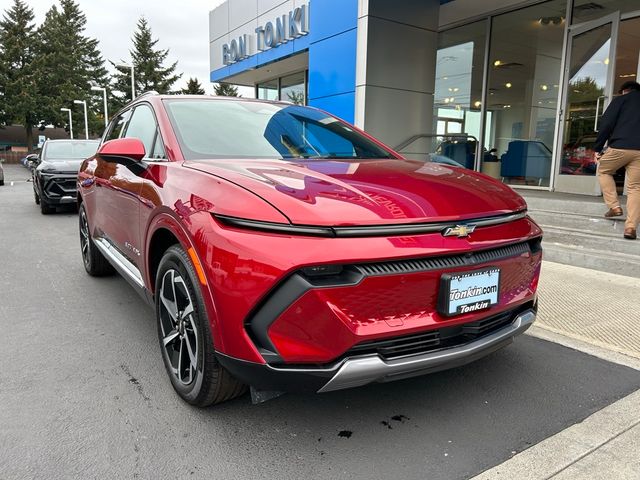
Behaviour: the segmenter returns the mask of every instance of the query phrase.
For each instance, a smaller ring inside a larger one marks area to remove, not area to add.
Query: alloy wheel
[[[160,297],[160,322],[163,347],[173,373],[177,380],[184,385],[188,385],[195,381],[198,364],[199,348],[198,333],[193,303],[192,299],[186,284],[180,273],[174,269],[168,269],[162,277],[159,293]]]
[[[80,237],[81,249],[82,257],[86,267],[90,262],[90,254],[89,250],[90,246],[89,228],[86,215],[83,208],[80,214]]]

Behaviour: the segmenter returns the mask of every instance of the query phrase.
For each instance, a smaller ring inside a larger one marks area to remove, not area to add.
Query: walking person
[[[601,121],[601,125],[594,148],[599,162],[598,169],[598,177],[605,202],[609,209],[604,216],[610,218],[624,215],[618,197],[616,185],[613,176],[619,169],[624,167],[626,171],[628,197],[627,202],[627,215],[624,232],[624,238],[635,240],[637,236],[637,228],[640,221],[640,83],[630,81],[624,83],[619,91],[620,95],[614,99],[604,113]],[[606,142],[608,147],[603,153]]]

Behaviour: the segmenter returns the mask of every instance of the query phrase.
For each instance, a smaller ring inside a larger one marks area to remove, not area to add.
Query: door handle
[[[598,97],[597,100],[596,108],[596,112],[594,124],[594,132],[598,132],[599,117],[600,105],[602,99],[606,99],[608,97],[604,95]]]

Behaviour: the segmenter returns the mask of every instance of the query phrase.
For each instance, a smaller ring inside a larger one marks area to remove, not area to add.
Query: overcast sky
[[[213,89],[209,79],[208,13],[225,0],[157,0],[151,1],[129,0],[77,0],[87,19],[86,34],[99,40],[101,51],[105,60],[117,61],[121,59],[126,61],[130,59],[131,40],[137,21],[141,15],[145,16],[152,30],[153,37],[159,39],[158,47],[171,49],[166,63],[178,61],[177,71],[184,73],[174,88],[184,88],[189,77],[197,77],[204,87],[207,93],[212,93]],[[44,20],[45,14],[52,4],[52,0],[27,0],[28,4],[34,9],[37,25]],[[0,0],[0,10],[3,12],[13,4],[12,0]],[[247,96],[251,89],[242,89],[243,96]]]

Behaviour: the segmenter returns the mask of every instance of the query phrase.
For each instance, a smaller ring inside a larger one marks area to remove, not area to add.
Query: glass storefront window
[[[270,80],[256,85],[256,98],[264,100],[279,100],[292,103],[298,105],[307,105],[307,86],[306,73],[305,71]]]
[[[640,17],[631,19],[623,20],[620,24],[615,67],[616,67],[614,88],[614,92],[618,92],[623,83],[627,81],[638,81],[638,75],[640,72]],[[640,1],[638,7],[640,10]]]
[[[493,158],[483,158],[483,171],[510,184],[549,186],[557,111],[565,22],[566,0],[553,0],[541,4],[493,17],[489,66],[485,148]]]
[[[257,85],[257,98],[263,100],[278,100],[278,78],[270,81],[262,83]]]
[[[637,0],[576,0],[573,7],[572,24],[578,24],[600,18],[606,15],[619,11],[623,14],[636,11],[640,11],[640,2]]]
[[[298,105],[306,105],[305,78],[305,72],[300,72],[295,74],[281,78],[281,92],[280,99]]]
[[[442,32],[438,35],[438,43],[434,106],[436,133],[446,137],[438,143],[438,153],[459,151],[465,154],[456,156],[456,160],[468,168],[474,168],[477,142],[481,131],[481,105],[487,21],[483,20],[478,22]],[[454,140],[447,140],[446,135],[456,135]],[[467,146],[463,145],[464,135],[468,136]]]

